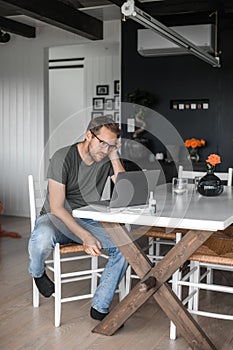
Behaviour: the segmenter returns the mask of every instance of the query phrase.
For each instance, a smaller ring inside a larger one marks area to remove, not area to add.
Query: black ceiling
[[[36,36],[35,28],[29,25],[20,23],[20,17],[17,21],[14,16],[14,20],[10,18],[12,16],[23,15],[31,17],[66,30],[94,40],[102,39],[103,35],[103,25],[101,21],[83,12],[79,11],[81,8],[114,4],[120,6],[126,1],[122,0],[113,0],[111,1],[103,0],[13,0],[0,0],[0,29],[5,31],[32,38]],[[219,15],[220,23],[233,27],[233,0],[171,0],[143,2],[139,0],[135,2],[137,6],[166,25],[176,25],[200,23],[209,23],[214,21],[214,17],[208,17],[211,13],[217,10]]]

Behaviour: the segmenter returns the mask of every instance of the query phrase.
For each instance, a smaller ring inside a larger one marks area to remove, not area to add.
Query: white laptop
[[[160,170],[146,170],[142,171],[134,171],[122,172],[118,173],[112,195],[111,199],[102,201],[89,203],[89,205],[93,206],[97,208],[100,206],[103,208],[104,207],[111,209],[112,208],[125,208],[138,206],[147,204],[149,199],[150,191],[154,191],[160,175]]]

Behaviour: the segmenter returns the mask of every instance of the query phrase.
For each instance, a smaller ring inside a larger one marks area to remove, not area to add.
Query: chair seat
[[[233,266],[233,236],[227,236],[225,231],[223,235],[219,235],[217,234],[208,239],[190,258],[190,260],[195,261],[208,263],[212,264],[225,265]]]
[[[84,246],[81,244],[67,244],[65,245],[60,245],[60,252],[61,256],[63,254],[67,254],[72,253],[81,252],[85,251]]]
[[[165,232],[167,231],[167,228],[159,227],[152,227],[148,229],[148,227],[147,226],[143,226],[137,229],[134,229],[130,232],[134,235],[143,236],[141,235],[148,237],[164,239],[171,240],[176,240],[176,232],[178,231],[183,234],[187,233],[188,230],[182,229],[170,229],[169,232]]]
[[[176,232],[181,232],[179,233],[185,234],[190,230],[186,229],[170,229],[168,233],[166,228],[153,226],[155,227],[148,228],[147,226],[143,226],[135,230],[134,228],[131,232],[131,233],[135,235],[141,236],[141,235],[149,237],[167,239],[176,240]],[[220,230],[213,234],[212,237],[219,237],[219,236],[227,238],[233,238],[233,226],[230,226],[224,230]]]
[[[131,230],[131,233],[134,235],[151,237],[155,238],[176,239],[176,232],[179,232],[183,234],[187,233],[190,230],[186,229],[175,229],[177,228],[172,229],[172,227],[167,233],[168,228],[158,227],[154,226],[154,227],[149,228],[146,226],[140,226],[139,228]],[[213,235],[212,237],[220,237],[218,236],[227,237],[233,237],[233,226],[230,226],[226,228],[227,229],[216,231]]]

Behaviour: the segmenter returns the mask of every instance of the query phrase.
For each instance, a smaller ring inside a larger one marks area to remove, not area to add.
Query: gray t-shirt
[[[93,162],[90,166],[84,163],[81,158],[78,150],[77,143],[76,143],[71,146],[64,147],[56,152],[50,160],[47,177],[60,183],[66,185],[66,197],[64,207],[70,212],[74,209],[84,206],[91,202],[99,200],[103,191],[107,178],[113,174],[112,165],[108,157],[99,162]],[[46,200],[40,214],[44,214],[50,212],[49,193],[47,192]]]

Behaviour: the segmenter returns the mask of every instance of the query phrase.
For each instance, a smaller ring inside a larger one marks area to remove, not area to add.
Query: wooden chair
[[[184,170],[182,165],[180,165],[178,169],[178,177],[181,178],[186,178],[190,180],[194,180],[197,177],[202,177],[207,174],[205,173],[207,172]],[[216,175],[223,181],[225,181],[227,186],[232,186],[232,180],[233,168],[228,168],[228,172],[215,172]]]
[[[183,178],[188,178],[188,180],[193,180],[197,177],[202,177],[207,173],[205,172],[193,171],[189,171],[183,170],[183,166],[181,165],[180,164],[178,171],[178,177]],[[232,180],[233,168],[228,168],[228,172],[215,172],[216,175],[223,181],[224,181],[227,186],[232,186]],[[213,281],[213,272],[211,268],[211,266],[206,266],[207,268],[208,273],[207,276],[207,281],[208,283],[212,283]]]
[[[192,280],[190,280],[189,293],[194,295],[189,302],[189,309],[194,313],[199,314],[205,316],[225,319],[229,319],[233,320],[233,316],[227,316],[223,314],[217,315],[210,312],[205,312],[199,311],[199,290],[201,289],[226,292],[233,292],[233,287],[219,286],[215,285],[212,271],[218,270],[225,271],[229,271],[233,272],[233,226],[229,226],[226,230],[222,231],[218,231],[190,258],[190,269],[193,269],[193,273]],[[207,283],[202,286],[201,282],[207,277],[211,272],[211,279],[206,279]],[[207,268],[206,272],[202,274],[200,268],[203,267]],[[195,287],[191,282],[195,282],[199,283],[199,287]]]
[[[218,314],[212,312],[202,311],[198,310],[199,306],[199,289],[212,290],[222,292],[233,292],[233,288],[224,286],[215,285],[213,281],[213,270],[226,270],[231,271],[233,270],[232,266],[233,250],[232,246],[233,238],[233,227],[230,227],[223,231],[219,231],[210,238],[190,259],[190,271],[183,277],[180,269],[173,275],[172,282],[172,286],[173,290],[180,299],[182,299],[182,286],[188,286],[189,290],[188,297],[183,302],[184,304],[188,303],[188,310],[192,313],[198,314],[204,316],[227,319],[233,319],[233,316]],[[179,167],[178,176],[181,178],[195,179],[196,176],[203,176],[207,173],[184,171],[182,166]],[[227,173],[218,172],[217,175],[220,179],[226,182],[227,186],[232,186],[232,168],[229,168]],[[176,326],[171,322],[170,333],[170,339],[176,339]],[[201,276],[201,267],[206,269],[204,273]],[[205,279],[206,277],[206,283],[200,283]],[[177,235],[177,242],[181,238]]]
[[[61,245],[57,243],[53,252],[53,259],[46,261],[46,268],[52,272],[54,277],[55,291],[53,295],[55,299],[55,327],[60,327],[61,311],[61,304],[67,302],[79,300],[88,298],[92,298],[97,287],[98,278],[103,270],[103,268],[98,268],[98,258],[85,253],[83,245],[79,244],[73,244]],[[38,210],[40,210],[44,201],[47,185],[45,181],[41,183],[35,182],[33,180],[33,175],[28,175],[29,193],[30,213],[31,227],[31,231],[33,231]],[[85,294],[80,294],[70,297],[62,297],[61,285],[65,283],[81,281],[87,279],[91,279],[91,285],[89,293]],[[90,261],[90,266],[88,269],[80,271],[75,271],[63,273],[61,271],[61,266],[65,263],[82,260],[86,259]],[[39,293],[33,278],[33,307],[39,307]],[[124,297],[124,281],[122,281],[121,288],[119,288],[120,298]],[[106,254],[101,256],[107,258]],[[65,254],[67,258],[62,258]]]
[[[179,236],[184,234],[188,231],[184,229],[179,229],[179,233],[176,229],[166,232],[166,229],[161,227],[153,227],[149,228],[141,226],[140,228],[131,230],[131,235],[135,236],[135,240],[136,239],[143,236],[149,238],[149,252],[147,255],[150,260],[156,265],[164,256],[160,254],[160,245],[168,245],[171,247],[176,244],[176,240],[177,240],[181,237]],[[126,272],[125,293],[128,294],[131,288],[132,279],[140,279],[137,275],[132,272],[131,266],[129,266]],[[157,247],[159,243],[159,248]]]
[[[199,307],[199,289],[210,291],[229,293],[233,294],[233,286],[215,284],[214,282],[210,283],[203,283],[208,271],[201,275],[200,270],[203,263],[207,266],[210,265],[212,269],[224,271],[229,271],[233,272],[233,226],[224,231],[219,231],[206,241],[190,258],[190,270],[182,277],[180,272],[177,272],[178,278],[173,279],[173,291],[177,294],[180,299],[182,299],[182,286],[188,286],[189,290],[188,295],[182,302],[185,306],[188,302],[188,311],[193,314],[209,317],[228,320],[233,320],[233,315],[226,314],[209,311],[204,309],[200,310]],[[170,335],[170,339],[176,339],[176,329],[171,322]]]

